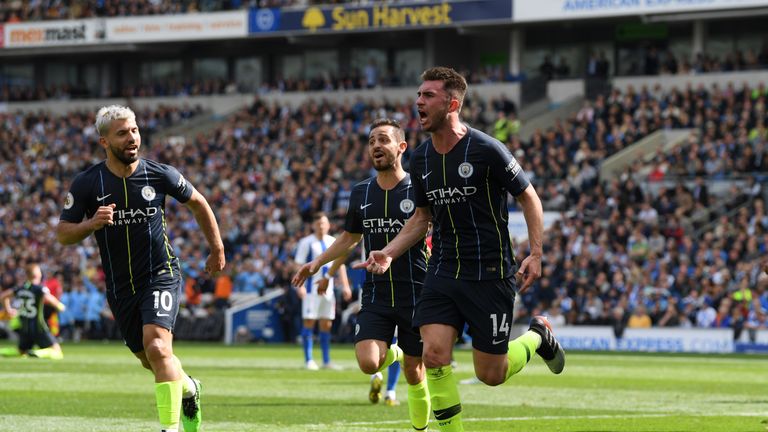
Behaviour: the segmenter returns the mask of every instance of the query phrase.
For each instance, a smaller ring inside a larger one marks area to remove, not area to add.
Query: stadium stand
[[[546,233],[544,277],[521,300],[518,322],[540,312],[563,324],[624,326],[649,319],[653,327],[732,327],[735,338],[767,327],[768,281],[761,273],[768,246],[768,217],[765,213],[768,129],[767,92],[764,82],[742,80],[738,72],[768,69],[768,44],[750,39],[747,49],[735,41],[717,54],[698,54],[685,58],[657,41],[644,44],[637,64],[620,64],[592,46],[582,64],[570,66],[565,57],[540,50],[542,59],[528,67],[557,85],[568,85],[568,78],[585,76],[606,83],[609,77],[632,74],[623,84],[639,76],[694,77],[723,73],[715,84],[675,86],[635,84],[596,89],[568,116],[526,135],[518,115],[519,97],[469,95],[462,119],[503,141],[531,175],[546,209],[558,219]],[[101,306],[99,311],[73,307],[82,317],[62,316],[63,334],[70,338],[116,336],[102,302],[83,300],[83,295],[98,298],[101,275],[93,242],[87,242],[74,253],[64,253],[51,236],[68,177],[100,158],[90,110],[64,114],[12,111],[16,102],[122,97],[131,102],[151,97],[178,97],[178,105],[138,110],[147,157],[175,165],[206,195],[217,213],[228,253],[227,273],[211,280],[204,272],[204,246],[189,212],[174,212],[169,221],[173,244],[184,261],[186,306],[180,317],[180,338],[215,339],[222,335],[222,311],[239,299],[279,288],[287,293],[277,305],[288,341],[298,328],[298,304],[288,282],[294,268],[291,257],[297,239],[307,234],[309,215],[320,209],[331,215],[337,232],[345,212],[351,186],[372,174],[364,151],[369,121],[377,117],[392,116],[405,124],[411,149],[423,139],[411,101],[357,98],[301,98],[306,91],[335,96],[351,90],[412,86],[400,74],[382,68],[369,75],[362,64],[353,68],[297,78],[270,73],[252,87],[228,78],[193,78],[191,74],[94,88],[9,80],[0,86],[0,100],[9,102],[0,113],[0,257],[3,289],[18,283],[24,263],[40,259],[63,286],[67,303]],[[255,6],[252,1],[4,2],[0,21],[11,22],[222,11]],[[614,175],[600,172],[607,158],[637,150],[636,144],[666,131],[678,131],[684,139],[634,160]],[[501,61],[480,66],[458,66],[472,84],[520,81],[526,74]],[[182,105],[188,96],[239,95],[254,102],[224,115],[209,116],[202,108]],[[304,7],[315,2],[259,1],[259,7]],[[168,131],[190,130],[205,119],[205,129],[183,139]],[[78,329],[75,321],[101,322]],[[294,100],[265,97],[291,93]],[[207,320],[204,326],[189,325],[193,319]]]
[[[766,166],[764,89],[744,86],[664,92],[628,89],[601,96],[566,120],[524,142],[515,135],[508,136],[508,145],[531,173],[547,210],[562,212],[562,219],[549,230],[545,242],[545,274],[531,293],[524,296],[519,319],[538,313],[562,315],[566,324],[610,324],[618,307],[626,321],[632,311],[644,306],[654,326],[724,326],[742,330],[751,316],[750,326],[765,326],[766,286],[760,275],[761,257],[768,245],[768,223],[761,184]],[[228,117],[217,129],[185,145],[169,140],[152,142],[151,133],[197,114],[170,108],[140,112],[150,158],[172,162],[209,198],[219,217],[229,257],[228,274],[232,293],[263,293],[267,287],[287,287],[292,270],[290,256],[296,240],[307,233],[309,216],[318,209],[330,213],[338,228],[351,184],[370,175],[371,168],[365,156],[366,126],[375,116],[397,116],[407,127],[412,147],[421,140],[411,105],[359,100],[352,104],[313,100],[293,108],[256,101]],[[99,158],[89,114],[72,114],[60,117],[1,115],[4,138],[13,145],[3,149],[3,200],[4,288],[13,284],[28,259],[43,259],[51,269],[60,269],[66,292],[84,268],[90,280],[99,278],[92,243],[75,254],[62,255],[47,231],[56,218],[57,201],[66,187],[61,180]],[[208,279],[202,271],[205,257],[193,218],[186,212],[175,212],[170,224],[176,250],[186,261],[188,316],[217,316],[207,328],[221,331],[221,320],[213,303],[216,284],[228,282]],[[608,156],[635,143],[654,130],[666,127],[684,127],[696,130],[684,144],[646,164],[635,163],[629,172],[613,179],[597,179],[599,164]],[[493,134],[494,120],[505,105],[469,98],[465,120]],[[731,190],[701,192],[715,181],[731,185]],[[710,318],[717,309],[730,318]],[[746,288],[751,288],[738,302],[732,300]],[[219,295],[218,306],[226,305],[228,297]],[[197,337],[185,330],[182,336]]]

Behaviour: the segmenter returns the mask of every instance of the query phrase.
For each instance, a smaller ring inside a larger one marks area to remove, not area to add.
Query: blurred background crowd
[[[546,209],[562,216],[545,234],[544,275],[521,301],[518,318],[543,312],[566,324],[609,324],[620,318],[630,326],[681,326],[751,328],[766,327],[767,283],[760,270],[768,245],[768,217],[765,210],[764,174],[768,169],[765,88],[687,88],[665,93],[647,89],[617,90],[588,102],[574,115],[523,140],[518,134],[513,102],[502,99],[485,100],[469,96],[461,116],[469,124],[501,139],[529,173]],[[203,271],[207,248],[190,213],[171,200],[169,224],[175,251],[183,260],[187,311],[209,313],[227,306],[231,293],[262,293],[269,288],[285,288],[286,327],[294,324],[300,310],[288,282],[293,271],[292,255],[297,239],[310,233],[310,216],[318,210],[329,213],[336,233],[341,229],[352,185],[374,174],[365,151],[369,123],[376,117],[391,117],[403,122],[411,150],[426,137],[417,127],[417,116],[411,103],[396,104],[383,100],[360,100],[342,105],[321,100],[308,102],[294,109],[256,101],[226,119],[219,127],[186,143],[152,139],[153,133],[170,125],[194,121],[199,109],[166,107],[136,112],[145,142],[144,156],[174,165],[207,197],[218,216],[229,262],[224,274],[210,279]],[[57,245],[53,233],[68,182],[75,174],[103,158],[94,128],[92,111],[58,117],[42,114],[0,114],[0,138],[11,145],[1,148],[0,221],[2,288],[9,288],[21,283],[24,262],[44,262],[49,283],[70,308],[61,317],[61,327],[88,325],[89,330],[108,314],[103,297],[103,284],[95,242],[87,241],[74,252]],[[621,176],[602,182],[598,175],[600,164],[610,155],[661,128],[690,128],[694,130],[682,145],[645,163],[637,161]],[[717,181],[730,184],[723,194],[709,193],[707,185]],[[351,278],[357,290],[362,276],[353,273]],[[669,175],[677,180],[670,186],[664,181]],[[525,254],[526,243],[520,243],[518,254]]]

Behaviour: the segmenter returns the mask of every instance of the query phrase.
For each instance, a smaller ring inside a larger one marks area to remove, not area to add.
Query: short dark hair
[[[380,118],[373,121],[370,126],[371,131],[376,128],[382,126],[393,126],[395,133],[395,138],[400,142],[405,141],[405,133],[401,125],[397,120],[389,118]]]
[[[312,216],[312,221],[314,222],[319,220],[324,217],[328,217],[326,213],[322,211],[317,211],[319,212],[315,212]]]
[[[444,85],[444,88],[450,95],[458,100],[460,104],[463,104],[463,100],[467,90],[467,83],[465,78],[455,70],[449,67],[438,66],[427,69],[421,74],[422,81],[442,81]]]

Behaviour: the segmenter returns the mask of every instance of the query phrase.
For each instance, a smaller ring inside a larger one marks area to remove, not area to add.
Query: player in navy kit
[[[540,200],[522,168],[502,143],[462,123],[459,116],[467,86],[465,78],[450,68],[436,67],[424,71],[416,102],[422,128],[432,136],[414,150],[410,163],[416,211],[394,240],[381,250],[372,250],[367,261],[359,265],[376,274],[383,274],[414,244],[420,243],[430,221],[433,225],[432,252],[422,294],[416,307],[414,325],[419,326],[424,345],[423,356],[435,416],[441,431],[463,431],[460,398],[450,363],[454,341],[467,323],[472,337],[474,369],[478,379],[489,385],[500,385],[524,367],[534,351],[539,353],[553,373],[560,373],[564,366],[564,353],[543,316],[531,320],[530,330],[515,340],[509,341],[516,285],[522,293],[541,275],[543,216]],[[507,226],[507,193],[515,196],[523,211],[528,228],[530,255],[524,259],[515,274],[515,262]]]
[[[11,317],[18,317],[20,325],[18,330],[19,339],[17,348],[9,348],[5,350],[0,350],[0,356],[9,357],[29,354],[34,357],[54,359],[63,359],[63,353],[55,337],[51,332],[44,318],[43,309],[44,304],[49,304],[61,311],[65,310],[65,306],[51,294],[47,287],[41,285],[42,273],[39,264],[33,263],[26,266],[27,281],[21,286],[14,289],[10,289],[0,293],[0,301]],[[11,298],[17,303],[17,308],[11,307]],[[38,350],[31,350],[35,346],[39,346]]]
[[[414,242],[384,274],[367,273],[361,296],[361,306],[355,331],[355,351],[360,369],[367,374],[377,373],[402,358],[408,389],[409,412],[413,428],[417,430],[426,430],[429,417],[429,398],[424,377],[424,368],[421,361],[422,347],[419,335],[412,326],[413,308],[420,294],[426,269],[425,227],[420,242]],[[414,190],[411,178],[402,168],[402,155],[407,148],[404,132],[399,123],[393,120],[383,119],[372,122],[369,137],[368,152],[378,175],[353,186],[343,232],[327,250],[298,270],[292,281],[294,285],[299,285],[329,262],[336,260],[325,275],[333,275],[351,249],[362,239],[366,250],[380,249],[395,237],[415,210]],[[399,345],[390,345],[397,327]]]
[[[181,283],[180,264],[169,241],[165,216],[165,197],[170,196],[187,206],[192,212],[211,249],[204,269],[213,275],[225,267],[224,249],[215,217],[205,198],[173,167],[139,157],[141,139],[134,112],[128,108],[114,105],[99,110],[96,116],[96,129],[100,136],[99,143],[106,151],[106,159],[82,172],[72,182],[57,229],[59,243],[67,245],[78,243],[93,233],[99,246],[107,288],[107,299],[127,346],[155,376],[157,408],[162,430],[177,430],[181,411],[185,431],[198,431],[201,420],[199,381],[186,375],[172,349],[173,330],[178,310]]]

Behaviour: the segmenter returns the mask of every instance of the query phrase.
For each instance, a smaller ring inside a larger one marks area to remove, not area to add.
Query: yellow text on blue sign
[[[376,6],[369,9],[348,10],[343,7],[334,7],[331,14],[333,21],[330,29],[337,30],[357,30],[371,28],[390,28],[420,26],[432,26],[447,25],[453,22],[450,16],[452,8],[449,3],[443,3],[430,6],[402,7]]]

